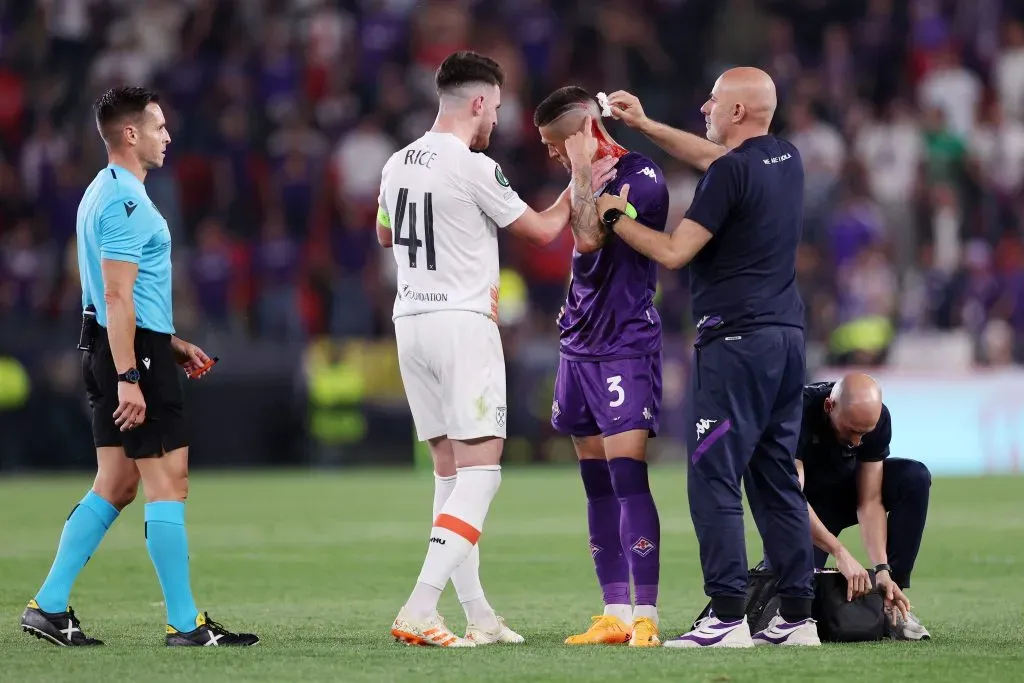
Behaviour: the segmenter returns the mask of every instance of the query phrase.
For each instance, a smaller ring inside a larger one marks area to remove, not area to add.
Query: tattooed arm
[[[602,248],[606,236],[600,222],[594,195],[592,161],[598,145],[592,135],[589,116],[585,121],[582,131],[570,136],[565,143],[572,169],[570,224],[573,234],[577,251],[581,253],[588,253]]]
[[[588,253],[598,250],[603,246],[606,235],[600,223],[595,199],[592,188],[592,173],[591,166],[589,162],[573,168],[571,202],[570,226],[572,230],[577,251],[581,253]]]
[[[506,227],[511,233],[536,245],[543,247],[555,240],[571,222],[571,208],[573,189],[572,182],[569,186],[564,190],[553,205],[543,212],[537,212],[527,207],[520,217]],[[587,168],[592,180],[593,191],[611,181],[616,175],[615,166],[618,160],[611,157],[596,160]]]

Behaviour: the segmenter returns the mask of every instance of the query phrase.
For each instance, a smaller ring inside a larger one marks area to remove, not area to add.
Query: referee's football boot
[[[33,598],[28,604],[21,618],[22,630],[38,638],[62,647],[77,646],[96,646],[103,645],[103,641],[88,636],[82,631],[81,624],[70,605],[66,612],[50,613],[41,610],[37,602]]]
[[[167,626],[166,645],[170,647],[191,646],[251,646],[261,642],[256,634],[230,632],[225,627],[209,618],[205,612],[196,617],[197,628],[189,632],[182,632],[169,625]]]

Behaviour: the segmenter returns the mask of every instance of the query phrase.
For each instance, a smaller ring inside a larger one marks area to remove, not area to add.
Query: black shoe
[[[24,632],[32,634],[39,639],[44,639],[58,646],[94,646],[103,645],[103,641],[89,637],[82,631],[80,622],[69,605],[67,612],[53,613],[48,613],[40,609],[38,603],[33,599],[28,604],[21,618],[21,625]]]
[[[205,612],[197,617],[197,628],[189,632],[180,632],[168,624],[167,628],[166,643],[167,647],[188,646],[249,646],[257,644],[261,640],[255,634],[239,633],[233,633],[208,617]]]

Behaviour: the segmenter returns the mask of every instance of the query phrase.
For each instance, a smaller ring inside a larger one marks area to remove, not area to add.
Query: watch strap
[[[138,368],[131,368],[123,373],[119,373],[117,376],[117,382],[125,382],[135,384],[139,382],[141,375],[137,369]]]
[[[614,208],[610,208],[603,213],[600,220],[603,226],[609,230],[613,229],[615,224],[624,214],[621,210]]]

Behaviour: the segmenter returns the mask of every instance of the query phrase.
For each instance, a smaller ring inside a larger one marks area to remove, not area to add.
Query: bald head
[[[724,72],[716,82],[709,99],[702,109],[708,125],[708,139],[732,148],[746,139],[767,133],[777,106],[777,96],[774,82],[765,71],[752,67],[737,67]]]
[[[771,121],[777,106],[777,97],[775,84],[769,75],[760,69],[752,67],[738,67],[727,71],[720,77],[719,82],[723,94],[734,102],[741,104],[746,108],[747,116],[763,122],[766,127]]]
[[[856,373],[845,376],[836,382],[825,404],[825,410],[831,420],[840,440],[854,446],[858,446],[863,435],[874,430],[880,418],[882,410],[882,394],[880,386],[873,378],[865,374]]]

